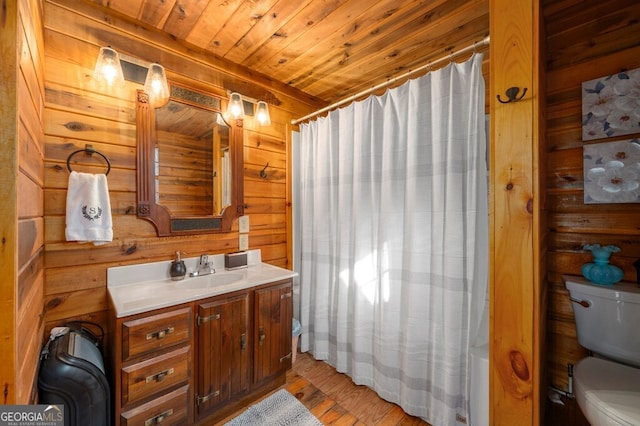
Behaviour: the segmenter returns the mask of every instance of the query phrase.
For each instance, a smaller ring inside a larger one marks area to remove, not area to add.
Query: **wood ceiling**
[[[489,32],[489,0],[207,0],[93,0],[97,3],[170,34],[177,39],[195,46],[329,102],[337,101],[422,65],[482,40]],[[478,47],[487,57],[489,49]]]

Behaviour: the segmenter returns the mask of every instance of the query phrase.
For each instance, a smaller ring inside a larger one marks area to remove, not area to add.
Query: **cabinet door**
[[[258,382],[290,368],[291,364],[292,302],[292,283],[290,279],[270,286],[260,288],[255,291],[255,316],[254,333],[255,337],[254,348],[254,381]]]
[[[197,411],[199,415],[247,390],[250,385],[250,374],[249,317],[249,292],[237,295],[220,297],[203,302],[198,305],[197,328],[198,347],[197,352],[198,363],[197,368],[196,399]]]

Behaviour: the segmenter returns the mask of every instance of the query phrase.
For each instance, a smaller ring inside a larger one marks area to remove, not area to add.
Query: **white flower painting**
[[[582,83],[582,137],[584,141],[637,133],[640,133],[640,68],[629,71],[622,72],[606,77],[596,79]]]
[[[622,141],[591,144],[583,146],[584,184],[584,204],[610,203],[640,203],[640,139],[635,139]]]

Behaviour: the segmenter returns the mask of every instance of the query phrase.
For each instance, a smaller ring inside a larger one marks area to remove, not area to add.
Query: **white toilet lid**
[[[640,425],[640,369],[593,357],[583,359],[577,363],[574,369],[574,377],[576,392],[582,394],[587,403],[608,417],[623,425]]]

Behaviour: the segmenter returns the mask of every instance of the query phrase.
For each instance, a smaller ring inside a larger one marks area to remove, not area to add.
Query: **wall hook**
[[[497,100],[501,103],[509,103],[519,101],[524,97],[527,91],[527,88],[524,88],[522,95],[518,98],[517,96],[520,89],[519,87],[512,87],[508,89],[507,88],[506,95],[508,99],[506,101],[501,99],[500,95],[497,95]]]
[[[265,166],[260,173],[260,177],[266,179],[267,177],[267,175],[266,170],[269,165],[268,161]]]

